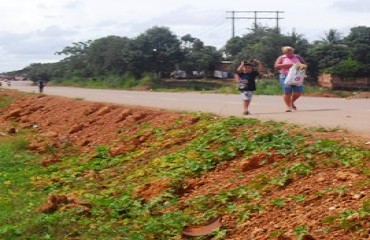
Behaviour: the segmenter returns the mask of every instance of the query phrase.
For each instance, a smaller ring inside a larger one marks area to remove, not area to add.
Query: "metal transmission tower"
[[[227,17],[226,19],[231,19],[232,21],[232,37],[235,37],[235,19],[254,19],[254,25],[255,29],[257,28],[257,24],[258,24],[257,20],[266,19],[272,19],[276,20],[276,28],[279,29],[279,20],[285,18],[281,18],[280,15],[280,14],[285,12],[283,11],[226,11],[226,13],[230,13],[231,15],[231,17]],[[258,16],[259,13],[267,14],[270,16],[264,16],[262,17]],[[247,14],[247,16],[237,16],[235,15],[240,13],[243,14]],[[254,16],[251,17],[250,14],[254,12]],[[271,15],[275,15],[274,17]]]

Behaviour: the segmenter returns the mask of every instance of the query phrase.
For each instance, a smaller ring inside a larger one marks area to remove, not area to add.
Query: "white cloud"
[[[82,8],[84,5],[84,3],[80,1],[71,1],[73,2],[69,2],[63,6],[65,7],[63,8],[70,9],[75,9]]]
[[[33,62],[48,62],[57,59],[53,53],[75,42],[91,40],[110,35],[116,35],[130,37],[135,37],[153,26],[167,26],[179,37],[188,34],[201,39],[205,44],[220,47],[224,45],[231,35],[231,20],[225,18],[231,16],[225,11],[236,10],[258,10],[285,11],[280,22],[283,34],[290,32],[295,28],[297,32],[303,34],[311,40],[317,39],[332,27],[346,34],[351,27],[361,25],[370,26],[370,20],[368,14],[370,7],[370,0],[312,0],[308,1],[286,0],[261,0],[252,2],[244,0],[223,1],[205,0],[155,0],[58,0],[5,0],[0,2],[0,9],[2,9],[0,40],[0,52],[4,60],[0,60],[0,72],[22,68]],[[254,20],[239,20],[235,21],[236,34],[240,36],[247,33]],[[262,24],[274,26],[275,22],[271,20],[262,20]]]
[[[9,53],[24,55],[35,54],[49,54],[56,50],[55,48],[59,48],[63,47],[71,41],[68,38],[69,35],[76,33],[75,31],[67,30],[62,29],[57,26],[51,26],[46,29],[41,31],[39,30],[33,32],[25,33],[13,33],[1,32],[0,43],[4,52]]]
[[[333,5],[333,7],[340,10],[344,12],[352,11],[353,12],[360,12],[369,13],[370,11],[370,1],[366,0],[343,0],[338,0],[340,1],[336,1]]]

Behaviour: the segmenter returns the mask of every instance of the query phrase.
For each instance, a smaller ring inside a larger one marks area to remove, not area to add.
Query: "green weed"
[[[282,235],[288,231],[286,230],[276,230],[274,231],[270,233],[269,232],[269,237],[272,238],[277,238],[281,236]]]
[[[301,225],[296,227],[295,227],[292,232],[294,233],[292,234],[295,234],[299,240],[302,239],[302,238],[304,235],[309,233],[309,230],[307,226]]]
[[[296,203],[300,203],[306,200],[307,198],[307,196],[305,195],[299,195],[291,197],[293,198],[293,199]]]
[[[357,210],[348,209],[336,215],[329,216],[324,218],[321,222],[331,225],[333,225],[333,227],[338,227],[347,231],[358,232],[362,232],[364,229],[363,223],[362,221],[370,216],[370,201],[368,200],[364,200],[362,206]]]
[[[286,186],[292,182],[292,178],[288,173],[284,172],[281,173],[281,174],[274,178],[270,179],[270,183],[274,185],[276,185],[282,187]]]
[[[0,108],[1,108],[5,107],[9,105],[18,98],[19,98],[23,95],[5,95],[1,94],[0,97]],[[5,91],[5,92],[8,90],[1,89],[1,91]]]
[[[30,142],[29,141],[26,137],[27,136],[22,135],[18,135],[8,140],[10,144],[14,150],[15,151],[26,151],[28,148]]]
[[[285,199],[281,198],[279,198],[271,200],[271,205],[279,207],[282,207],[286,205],[286,203]]]
[[[329,127],[311,127],[307,128],[308,131],[315,132],[329,132],[333,133],[343,131],[341,128],[337,127],[327,128]]]

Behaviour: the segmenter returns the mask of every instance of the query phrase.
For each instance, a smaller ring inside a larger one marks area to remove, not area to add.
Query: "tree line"
[[[231,38],[220,50],[213,46],[207,46],[199,39],[188,34],[179,38],[169,28],[156,26],[149,29],[135,38],[131,38],[119,36],[108,36],[84,42],[77,42],[55,53],[65,57],[57,63],[35,63],[15,73],[26,73],[31,80],[43,79],[47,81],[52,80],[75,79],[103,79],[114,76],[135,81],[147,76],[152,79],[168,78],[175,69],[180,69],[189,73],[195,71],[204,72],[206,76],[210,76],[220,62],[224,60],[228,60],[233,62],[230,72],[234,71],[241,60],[258,59],[263,61],[267,69],[273,72],[273,66],[276,59],[281,53],[281,47],[287,45],[294,47],[297,53],[307,60],[309,67],[308,71],[311,79],[315,79],[321,73],[326,72],[336,74],[343,77],[370,76],[370,27],[360,26],[352,28],[347,36],[342,37],[336,29],[330,29],[322,38],[311,43],[301,34],[294,32],[287,34],[282,34],[279,29],[257,26],[250,32],[240,37]]]

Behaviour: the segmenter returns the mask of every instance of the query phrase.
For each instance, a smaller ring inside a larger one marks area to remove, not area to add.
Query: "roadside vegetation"
[[[25,240],[27,235],[26,230],[30,224],[34,224],[35,207],[47,197],[47,193],[38,190],[32,183],[32,178],[42,175],[47,171],[40,166],[37,154],[31,154],[27,151],[29,142],[27,139],[27,134],[23,133],[13,137],[1,137],[0,140],[0,233],[1,239],[14,239],[22,234]]]
[[[226,79],[222,80],[218,79],[168,79],[159,81],[155,81],[148,76],[147,76],[137,81],[133,78],[118,77],[112,78],[109,80],[104,80],[95,78],[80,80],[73,79],[60,82],[52,82],[51,85],[68,86],[102,89],[115,89],[138,90],[168,92],[180,92],[193,91],[205,93],[236,94],[240,93],[237,89],[236,85],[233,79]],[[350,91],[343,91],[326,89],[318,86],[316,84],[308,83],[305,87],[305,94],[310,95],[336,97],[349,97],[358,94],[358,92]],[[256,95],[281,95],[282,93],[281,87],[277,79],[263,78],[257,81],[257,89],[255,92]]]
[[[191,121],[184,127],[184,118],[179,118],[165,125],[147,121],[137,121],[122,128],[113,129],[119,137],[111,141],[123,144],[125,152],[115,153],[109,144],[101,145],[97,143],[92,151],[84,152],[69,142],[58,145],[46,143],[44,152],[30,151],[34,139],[46,138],[48,127],[37,129],[22,129],[17,133],[0,137],[0,239],[180,239],[183,226],[202,223],[215,216],[223,215],[223,227],[210,235],[195,239],[235,239],[247,236],[256,239],[276,239],[283,236],[289,236],[293,239],[301,239],[306,235],[314,236],[318,239],[359,239],[369,237],[370,202],[368,185],[370,180],[370,150],[325,137],[324,132],[313,129],[306,131],[298,127],[281,122],[263,122],[254,119],[230,117],[222,118],[213,115],[190,113]],[[37,106],[33,106],[33,113],[25,109],[31,119],[39,115]],[[6,123],[19,127],[19,119],[13,118],[11,122],[2,122],[2,129]],[[60,109],[52,102],[53,109],[61,115]],[[99,135],[105,132],[104,126],[100,125]],[[52,159],[47,164],[41,159]],[[70,138],[78,137],[70,132]],[[305,216],[308,211],[312,217]]]

